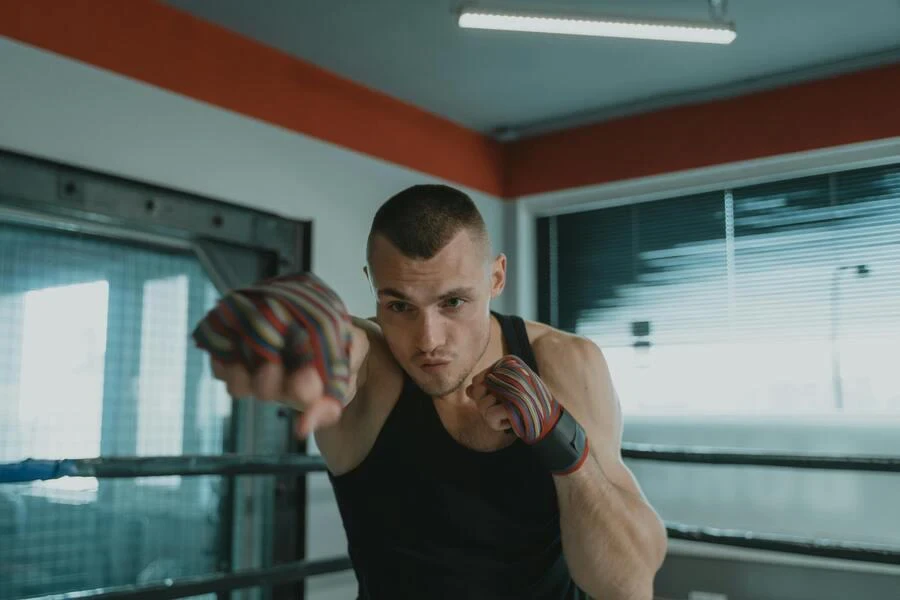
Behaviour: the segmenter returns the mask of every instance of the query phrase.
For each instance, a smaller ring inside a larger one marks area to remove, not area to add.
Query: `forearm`
[[[377,343],[377,337],[381,332],[372,321],[351,316],[352,325],[351,330],[352,339],[350,357],[350,378],[348,388],[348,400],[336,421],[330,425],[316,428],[314,436],[321,455],[332,472],[339,472],[346,469],[346,464],[352,460],[352,447],[348,440],[353,438],[354,421],[358,422],[361,405],[365,403],[366,388],[373,343]]]
[[[554,476],[560,505],[563,550],[573,578],[580,587],[593,597],[605,600],[651,600],[653,591],[653,579],[665,555],[666,539],[665,528],[653,509],[639,496],[614,484],[603,472],[598,461],[592,455],[581,468],[571,475]]]
[[[562,549],[574,581],[586,592],[599,600],[652,600],[654,576],[664,559],[666,544],[665,529],[656,514],[644,499],[637,482],[620,458],[622,423],[618,402],[602,355],[593,343],[576,338],[546,336],[533,346],[539,361],[544,358],[540,377],[518,357],[508,356],[492,366],[488,374],[476,379],[471,391],[488,421],[495,419],[493,397],[506,402],[500,409],[508,418],[498,422],[512,427],[517,435],[531,445],[541,463],[554,477],[560,510]],[[600,375],[585,377],[586,372]]]

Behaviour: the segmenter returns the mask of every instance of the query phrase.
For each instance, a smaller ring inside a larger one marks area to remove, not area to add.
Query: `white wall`
[[[0,147],[273,212],[288,217],[314,220],[313,269],[335,287],[354,312],[370,314],[374,307],[362,274],[365,237],[376,208],[392,194],[409,185],[438,179],[354,152],[0,37]],[[466,188],[481,209],[497,248],[504,249],[503,201]],[[502,296],[495,307],[503,311],[505,300]]]
[[[369,316],[375,309],[362,273],[365,239],[372,216],[380,203],[403,187],[435,178],[334,146],[0,37],[0,147],[7,149],[277,213],[286,217],[314,220],[313,269],[337,290],[353,313]],[[345,554],[345,540],[328,482],[319,475],[310,484],[310,552],[314,556]],[[503,201],[467,189],[479,206],[498,250],[505,251]],[[312,599],[352,597],[353,577],[337,575],[310,581]],[[505,311],[505,295],[493,307]]]

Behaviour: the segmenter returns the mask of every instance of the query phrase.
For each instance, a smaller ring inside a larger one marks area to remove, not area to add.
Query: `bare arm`
[[[224,381],[231,395],[281,403],[296,410],[295,433],[303,439],[314,433],[329,468],[343,468],[359,458],[364,442],[375,438],[365,427],[373,420],[364,416],[381,414],[370,410],[370,400],[388,398],[393,389],[391,376],[396,370],[386,358],[390,356],[378,325],[371,319],[353,318],[336,292],[314,273],[299,274],[273,278],[252,286],[231,291],[197,324],[192,335],[198,347],[210,353],[214,375]],[[376,372],[379,381],[374,385],[372,375]]]
[[[280,363],[265,363],[253,375],[240,363],[222,364],[213,358],[212,365],[215,376],[224,381],[230,394],[237,397],[253,397],[258,400],[282,403],[298,412],[294,424],[295,433],[302,438],[314,435],[322,456],[330,470],[334,472],[345,471],[357,463],[368,447],[366,443],[375,439],[368,430],[372,428],[370,399],[383,395],[380,390],[374,394],[370,392],[374,380],[384,381],[384,374],[391,372],[385,345],[378,325],[369,320],[352,317],[349,373],[350,375],[344,405],[325,395],[324,385],[315,368],[305,368],[292,372],[286,372]],[[379,377],[370,377],[370,371],[380,371]],[[391,387],[378,383],[378,387],[390,391]]]
[[[653,580],[664,558],[667,544],[664,525],[647,501],[630,471],[621,459],[622,419],[618,400],[606,362],[599,348],[587,340],[554,332],[544,336],[534,343],[542,378],[556,398],[583,427],[590,444],[590,455],[583,466],[572,474],[554,476],[560,507],[563,550],[574,579],[590,596],[611,600],[652,600]]]
[[[347,470],[358,461],[358,450],[367,437],[366,432],[361,430],[371,413],[369,401],[377,392],[373,392],[374,384],[379,378],[377,373],[384,370],[386,348],[379,326],[371,319],[352,317],[353,325],[353,341],[351,349],[351,376],[349,397],[353,398],[335,422],[321,427],[313,427],[316,442],[330,470],[339,473]]]

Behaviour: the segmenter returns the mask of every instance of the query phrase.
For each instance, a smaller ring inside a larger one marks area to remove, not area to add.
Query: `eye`
[[[462,307],[466,301],[462,298],[454,297],[456,298],[451,298],[446,301],[445,305],[450,308],[456,309]]]
[[[404,302],[389,302],[387,309],[393,312],[400,313],[407,311],[408,304]]]

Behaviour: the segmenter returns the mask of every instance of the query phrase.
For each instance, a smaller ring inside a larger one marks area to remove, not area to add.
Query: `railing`
[[[0,466],[0,484],[52,479],[69,476],[105,478],[121,478],[161,476],[302,474],[326,470],[322,458],[297,455],[266,456],[222,455],[218,456],[184,456],[47,460],[29,460]],[[336,557],[327,560],[301,561],[265,568],[168,580],[161,583],[104,588],[44,596],[33,600],[130,599],[163,600],[299,581],[312,576],[342,571],[352,568],[348,557]],[[621,455],[628,459],[700,464],[894,473],[900,472],[900,458],[884,456],[847,456],[812,454],[790,454],[731,448],[689,447],[625,443]],[[669,538],[805,555],[895,565],[900,565],[900,548],[822,539],[811,539],[745,531],[706,528],[677,523],[666,523]]]
[[[130,585],[79,591],[38,597],[33,600],[119,600],[140,598],[142,600],[169,600],[194,596],[203,594],[228,592],[245,588],[276,585],[300,581],[307,577],[343,571],[351,568],[350,559],[346,557],[308,561],[299,561],[272,567],[240,571],[229,573],[180,578],[159,583],[142,585]]]
[[[622,448],[622,457],[627,458],[656,461],[741,466],[755,466],[855,471],[881,472],[900,473],[900,457],[874,456],[849,456],[814,454],[795,454],[779,453],[757,450],[692,446],[688,447],[648,444],[625,443]]]

